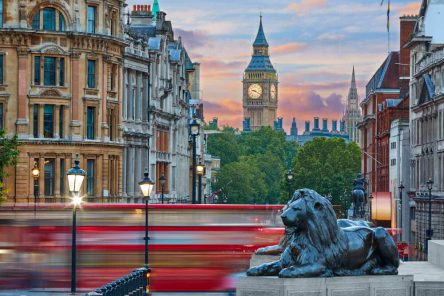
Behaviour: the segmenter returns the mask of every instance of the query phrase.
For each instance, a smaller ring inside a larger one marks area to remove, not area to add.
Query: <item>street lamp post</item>
[[[189,125],[190,127],[190,133],[192,137],[192,203],[195,204],[196,202],[196,138],[199,134],[199,129],[200,125],[199,124],[194,117],[192,121]]]
[[[427,183],[427,187],[429,191],[429,199],[428,222],[428,229],[426,232],[426,244],[425,248],[427,253],[428,253],[428,241],[432,239],[433,233],[431,219],[432,221],[432,212],[431,208],[432,204],[432,193],[431,193],[433,186],[434,182],[430,177],[429,180],[425,183]]]
[[[403,226],[402,228],[402,216],[403,212],[402,205],[403,200],[402,199],[403,189],[406,187],[402,184],[404,183],[401,180],[399,187],[398,186],[399,192],[399,209],[400,207],[399,214],[399,221],[400,225],[397,227],[400,228],[401,232],[400,237],[402,241]]]
[[[159,181],[161,185],[161,203],[164,204],[164,186],[166,182],[166,178],[163,174],[159,179]]]
[[[196,172],[198,176],[198,203],[201,204],[202,202],[202,177],[205,173],[205,169],[204,165],[200,162],[199,163],[196,167]]]
[[[148,232],[148,202],[152,191],[154,186],[154,182],[149,178],[148,168],[145,168],[144,177],[139,183],[140,188],[145,199],[145,235],[144,239],[145,243],[145,252],[144,265],[147,270],[147,278],[145,295],[149,295],[150,290],[149,289],[149,282],[150,272],[148,260],[148,243],[149,239]]]
[[[82,197],[80,195],[80,191],[86,172],[79,167],[80,162],[77,154],[75,164],[67,173],[69,189],[72,195],[73,212],[72,221],[72,255],[71,278],[71,293],[76,293],[76,214],[77,208],[81,205],[82,201]]]
[[[34,179],[34,219],[36,216],[36,209],[39,193],[38,178],[39,180],[40,171],[38,167],[37,162],[35,162],[34,165],[33,169],[32,167],[31,173]]]
[[[291,169],[289,169],[286,174],[287,185],[288,189],[288,196],[289,200],[290,200],[292,196],[291,187],[291,186],[294,176]]]

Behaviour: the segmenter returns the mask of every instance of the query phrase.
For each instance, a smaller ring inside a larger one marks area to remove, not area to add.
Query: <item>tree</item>
[[[220,157],[222,166],[239,160],[239,158],[242,153],[242,148],[239,144],[237,140],[236,131],[232,128],[228,127],[224,127],[222,133],[216,134],[212,134],[208,136],[207,147],[208,153]]]
[[[311,141],[305,143],[299,150],[293,164],[294,182],[296,188],[310,188],[325,196],[331,193],[334,203],[338,203],[341,195],[345,189],[350,190],[354,179],[360,170],[360,150],[355,142],[346,143],[344,139],[334,138],[317,137]]]
[[[19,154],[18,147],[19,146],[16,134],[13,138],[7,138],[5,130],[0,130],[0,202],[5,200],[7,192],[3,185],[3,181],[7,176],[6,167],[10,166],[15,165]]]

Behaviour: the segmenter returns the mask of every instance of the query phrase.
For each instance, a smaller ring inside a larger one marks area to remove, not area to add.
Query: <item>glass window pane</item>
[[[64,195],[65,187],[65,161],[64,159],[60,159],[60,190],[60,194],[63,198]]]
[[[4,110],[3,105],[3,103],[0,103],[0,130],[4,128],[3,125],[3,116],[4,118],[3,113],[3,108]]]
[[[93,60],[88,60],[88,74],[87,87],[90,88],[95,88],[95,61]]]
[[[95,166],[94,168],[95,160],[89,159],[87,161],[87,192],[88,196],[93,196],[94,194],[94,172]]]
[[[87,13],[87,32],[90,33],[95,33],[95,25],[96,7],[94,6],[88,6]]]
[[[95,119],[95,108],[93,107],[87,107],[87,139],[94,139],[94,135]]]
[[[44,172],[44,190],[45,196],[53,196],[54,194],[54,159],[45,159]]]
[[[64,86],[64,78],[65,72],[64,70],[65,66],[65,62],[64,58],[60,58],[59,63],[59,84],[60,86]]]
[[[64,118],[63,117],[64,110],[64,106],[59,106],[59,137],[62,138],[64,137],[63,122]]]
[[[56,58],[54,57],[44,57],[44,85],[55,85],[56,83]]]
[[[39,30],[40,28],[40,11],[41,10],[37,11],[33,19],[32,24],[32,28],[36,30]]]
[[[34,59],[34,84],[36,85],[40,85],[40,73],[41,63],[40,65],[41,58],[38,56],[37,55]]]
[[[54,105],[44,105],[44,138],[53,138],[54,136]]]
[[[43,30],[55,31],[55,9],[53,8],[44,8],[43,11]]]
[[[2,54],[0,54],[0,84],[3,84],[4,82],[4,70],[3,72],[4,68],[4,55]]]
[[[33,110],[33,132],[34,138],[38,138],[38,113],[39,105],[35,104]]]
[[[0,0],[0,27],[3,27],[3,0]]]
[[[65,21],[63,16],[59,11],[59,26],[58,30],[61,31],[65,31]]]

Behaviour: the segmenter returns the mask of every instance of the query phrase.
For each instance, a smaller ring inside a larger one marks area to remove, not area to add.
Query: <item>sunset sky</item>
[[[289,126],[293,117],[297,118],[299,131],[303,130],[303,120],[311,120],[315,116],[337,119],[341,118],[350,82],[353,64],[355,66],[359,97],[363,97],[365,84],[383,61],[387,54],[386,1],[380,6],[381,0],[274,0],[159,0],[160,10],[167,12],[167,19],[171,20],[176,38],[180,35],[193,62],[201,62],[201,86],[206,121],[218,116],[220,125],[242,126],[242,75],[250,60],[252,52],[252,45],[258,29],[260,12],[262,12],[264,29],[270,48],[271,60],[279,75],[279,97],[278,116],[284,117],[284,127],[289,133]],[[399,50],[399,16],[406,14],[417,14],[421,0],[391,0],[390,49],[394,51]],[[153,4],[137,0],[127,1],[131,8],[133,4]]]

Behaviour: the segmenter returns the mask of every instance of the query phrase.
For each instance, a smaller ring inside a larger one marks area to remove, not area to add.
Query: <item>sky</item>
[[[243,119],[242,100],[242,75],[250,60],[252,52],[252,44],[256,36],[259,24],[259,16],[262,12],[264,29],[269,46],[271,60],[279,76],[278,116],[284,118],[284,127],[288,133],[293,116],[297,121],[299,131],[303,130],[305,120],[313,120],[314,116],[331,120],[341,118],[350,85],[352,68],[355,67],[359,98],[363,98],[365,85],[384,60],[388,53],[387,14],[386,0],[381,7],[381,0],[227,0],[159,0],[160,9],[167,13],[166,19],[171,21],[177,39],[180,35],[192,61],[201,63],[201,93],[204,103],[205,121],[209,121],[214,117],[218,117],[220,126],[227,125],[241,128]],[[390,51],[399,51],[399,17],[408,14],[418,14],[421,0],[392,0],[390,18]],[[129,0],[127,4],[153,4],[138,0]]]

